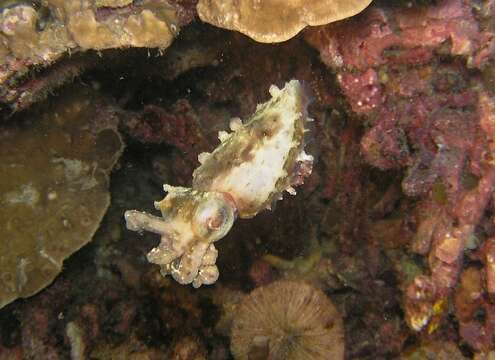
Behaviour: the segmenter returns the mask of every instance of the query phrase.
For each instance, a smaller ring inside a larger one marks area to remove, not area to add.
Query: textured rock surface
[[[365,133],[361,140],[362,152],[367,162],[382,170],[405,169],[405,175],[401,185],[403,194],[419,199],[414,215],[413,237],[411,247],[414,252],[426,256],[429,269],[409,283],[405,292],[406,320],[413,329],[434,331],[447,311],[450,296],[462,271],[464,252],[479,245],[480,239],[490,235],[479,231],[489,219],[485,212],[493,207],[491,199],[495,184],[493,156],[494,133],[492,127],[495,108],[491,94],[479,75],[492,66],[494,53],[493,4],[485,1],[480,8],[468,1],[449,0],[433,4],[408,8],[382,4],[370,7],[357,18],[308,31],[306,39],[319,50],[322,61],[337,72],[337,78],[352,113],[365,120]]]

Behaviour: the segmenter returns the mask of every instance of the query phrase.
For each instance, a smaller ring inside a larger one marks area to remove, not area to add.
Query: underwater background
[[[309,360],[316,359],[495,359],[495,0],[312,0],[35,0],[0,0],[0,360],[39,359]],[[192,200],[172,202],[157,208],[153,203],[166,197],[163,184],[193,189]],[[201,211],[204,193],[221,194],[220,218]],[[123,216],[133,208],[151,214],[134,230]],[[246,171],[225,189],[217,184],[238,168]],[[277,131],[281,120],[295,124],[294,135]],[[230,210],[229,230],[213,236]],[[195,215],[208,226],[198,230]],[[251,176],[256,186],[242,182]]]

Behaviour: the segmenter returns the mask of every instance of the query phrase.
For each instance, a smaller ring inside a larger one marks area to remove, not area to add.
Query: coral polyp
[[[291,80],[282,90],[272,85],[270,92],[272,99],[258,106],[255,112],[245,124],[238,118],[231,120],[231,134],[224,131],[219,132],[220,145],[210,154],[204,152],[198,156],[201,166],[194,170],[192,188],[163,186],[168,195],[161,201],[155,203],[155,207],[162,212],[162,218],[134,210],[124,213],[128,229],[135,231],[150,231],[161,235],[161,243],[149,252],[147,260],[161,266],[162,274],[169,274],[182,285],[192,283],[194,287],[215,283],[219,274],[216,265],[217,251],[213,243],[226,235],[232,226],[236,217],[251,218],[264,209],[271,208],[272,203],[282,198],[283,190],[295,195],[294,186],[301,185],[306,177],[311,174],[313,158],[304,151],[304,135],[306,131],[308,99],[299,81]]]

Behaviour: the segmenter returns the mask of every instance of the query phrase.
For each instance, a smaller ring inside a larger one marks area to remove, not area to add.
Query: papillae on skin
[[[181,284],[191,284],[197,288],[204,284],[213,284],[218,280],[219,272],[216,263],[218,253],[213,243],[228,234],[237,217],[250,218],[265,209],[270,209],[274,202],[281,199],[283,191],[296,195],[294,187],[302,184],[305,178],[311,174],[313,157],[304,152],[304,141],[307,123],[310,119],[307,114],[308,99],[299,80],[290,80],[282,90],[273,85],[269,89],[272,99],[258,106],[254,114],[243,123],[239,118],[232,119],[230,125],[231,133],[219,131],[220,145],[211,153],[202,153],[197,157],[201,164],[194,172],[191,188],[164,185],[164,190],[168,193],[163,200],[155,203],[155,208],[161,211],[161,217],[134,210],[125,211],[125,218],[128,229],[135,231],[149,231],[161,235],[161,242],[147,254],[147,258],[152,263],[160,265],[162,274],[171,276]]]

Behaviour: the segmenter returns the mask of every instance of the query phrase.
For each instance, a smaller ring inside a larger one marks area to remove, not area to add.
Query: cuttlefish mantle
[[[202,153],[197,157],[201,164],[193,173],[192,188],[176,187],[165,185],[164,190],[168,193],[164,199],[155,203],[155,208],[161,211],[162,218],[134,210],[126,211],[124,215],[128,229],[135,231],[150,231],[161,235],[161,243],[149,252],[147,257],[150,262],[160,265],[162,274],[169,274],[182,285],[192,283],[194,287],[215,283],[219,275],[216,264],[217,251],[213,243],[226,235],[233,225],[236,218],[251,218],[264,209],[270,209],[274,202],[281,199],[284,190],[295,196],[295,187],[302,184],[305,178],[311,174],[313,157],[304,152],[304,140],[308,119],[307,112],[308,99],[299,81],[291,80],[281,90],[272,84],[269,91],[272,97],[268,102],[258,105],[254,114],[244,123],[238,118],[232,120],[230,126],[232,132],[220,131],[219,136],[221,144],[211,153]]]

